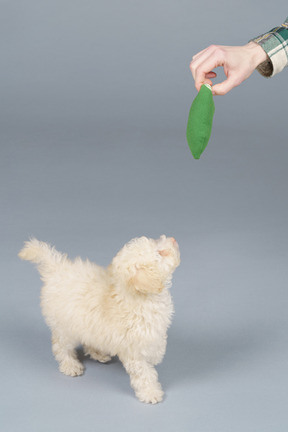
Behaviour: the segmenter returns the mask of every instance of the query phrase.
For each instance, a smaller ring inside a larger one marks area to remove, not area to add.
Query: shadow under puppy
[[[166,348],[167,332],[173,312],[173,305],[169,291],[173,272],[180,263],[180,254],[176,239],[163,236],[156,240],[143,237],[133,239],[120,250],[106,269],[88,261],[77,258],[73,261],[47,244],[34,239],[26,242],[19,254],[20,258],[37,263],[43,284],[41,295],[41,306],[43,314],[52,333],[52,348],[55,358],[58,362],[60,371],[67,375],[75,376],[83,374],[84,367],[77,357],[75,349],[79,344],[83,345],[85,354],[101,362],[107,362],[114,356],[118,356],[130,377],[131,385],[140,401],[148,403],[156,403],[162,400],[163,392],[154,366],[162,361]]]

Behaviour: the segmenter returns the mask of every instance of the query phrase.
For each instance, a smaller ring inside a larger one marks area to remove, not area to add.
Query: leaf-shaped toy
[[[199,159],[206,147],[210,138],[212,129],[213,119],[215,108],[211,87],[208,83],[201,86],[200,90],[192,103],[189,114],[188,119],[186,135],[188,144],[195,159]]]

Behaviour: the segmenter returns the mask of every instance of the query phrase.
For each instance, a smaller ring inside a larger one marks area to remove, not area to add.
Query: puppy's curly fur
[[[117,355],[123,364],[130,377],[131,385],[140,401],[148,403],[156,403],[162,400],[163,392],[154,366],[162,361],[166,349],[167,331],[171,321],[173,306],[169,290],[173,273],[180,262],[180,255],[178,245],[174,238],[161,237],[156,240],[144,237],[133,239],[120,250],[107,268],[103,268],[87,260],[83,262],[79,257],[72,261],[46,243],[33,239],[25,243],[24,247],[19,254],[20,258],[36,263],[43,282],[41,297],[42,312],[52,333],[52,349],[59,366],[60,371],[67,375],[75,376],[83,374],[83,364],[78,360],[75,349],[79,344],[83,345],[85,354],[101,362],[106,362]]]

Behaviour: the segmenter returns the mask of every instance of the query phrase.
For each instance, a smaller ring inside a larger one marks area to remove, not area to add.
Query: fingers
[[[202,84],[209,83],[212,87],[213,94],[218,95],[224,95],[237,86],[251,75],[253,68],[251,65],[251,49],[247,51],[247,47],[235,47],[211,45],[194,56],[190,64],[190,68],[195,82],[195,86],[198,91],[200,90]],[[212,70],[218,67],[223,67],[227,80],[213,86],[211,79],[215,78],[218,75]]]
[[[192,57],[192,61],[196,61],[201,55],[207,51],[210,47],[209,47],[207,48],[206,48],[196,54]]]
[[[212,72],[208,72],[206,75],[206,78],[216,78],[217,76],[217,75],[214,71],[210,71]]]
[[[213,81],[212,83],[211,78],[213,79],[217,77],[217,74],[214,72],[212,71],[210,72],[205,75],[205,79],[204,79],[203,83],[200,84],[198,91],[199,91],[202,84],[209,84],[212,88],[213,84]]]
[[[190,68],[195,82],[195,88],[199,91],[202,84],[207,83],[211,83],[211,79],[215,78],[217,74],[212,70],[218,67],[223,67],[227,79],[221,83],[214,85],[212,89],[213,93],[219,95],[224,95],[235,87],[239,85],[251,75],[257,66],[259,64],[267,58],[267,56],[263,49],[256,44],[250,43],[243,46],[221,46],[213,45],[203,50],[194,56],[190,64]]]
[[[195,88],[199,91],[202,84],[207,83],[211,84],[210,78],[215,78],[216,76],[215,72],[213,72],[213,69],[224,65],[224,51],[221,47],[212,45],[206,49],[194,56],[192,62],[190,63],[190,67],[193,77],[195,81]]]

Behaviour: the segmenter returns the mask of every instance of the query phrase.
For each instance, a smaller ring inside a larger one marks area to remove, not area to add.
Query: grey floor
[[[5,45],[1,115],[1,161],[0,182],[1,204],[0,282],[1,290],[1,431],[118,431],[273,432],[286,432],[288,427],[287,394],[288,379],[287,248],[287,193],[288,177],[287,114],[287,71],[268,81],[256,74],[226,97],[216,99],[216,114],[210,143],[199,161],[194,161],[184,140],[188,110],[195,93],[187,64],[194,53],[213,41],[208,33],[198,40],[201,19],[205,18],[205,8],[199,6],[195,17],[192,4],[167,2],[164,15],[160,15],[165,3],[158,0],[152,15],[150,6],[124,1],[121,10],[115,1],[111,10],[104,3],[76,2],[70,7],[68,2],[30,2],[16,10],[13,5],[3,4]],[[32,235],[49,242],[72,257],[80,255],[105,266],[128,239],[142,235],[157,237],[163,233],[178,238],[183,261],[175,274],[172,290],[176,313],[169,332],[167,354],[157,370],[166,394],[163,402],[155,406],[141,404],[134,396],[124,369],[116,359],[106,366],[85,359],[86,375],[74,379],[60,374],[51,352],[49,331],[42,318],[39,305],[40,279],[34,267],[17,259],[17,254],[24,241]],[[240,6],[238,30],[252,37],[248,29],[255,22],[256,36],[261,31],[256,2],[246,19],[249,1]],[[212,20],[208,22],[221,43],[225,41],[224,20],[218,11],[219,26]],[[283,18],[268,9],[266,19],[269,29]],[[229,43],[238,41],[234,32]],[[92,44],[96,53],[91,59]],[[228,22],[227,35],[233,25]]]

